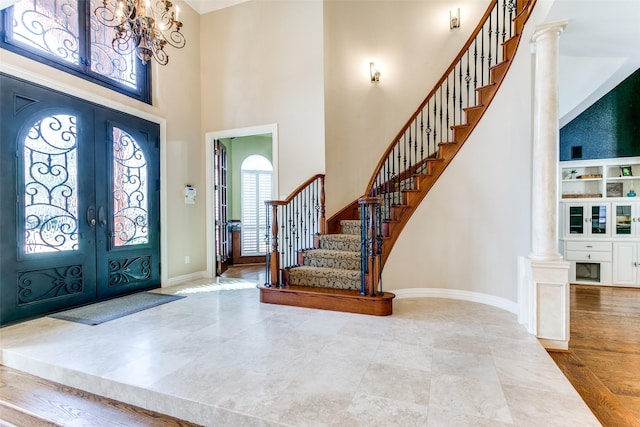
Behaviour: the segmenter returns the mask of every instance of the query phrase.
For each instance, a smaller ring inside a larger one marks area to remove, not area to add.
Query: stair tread
[[[300,271],[304,271],[312,273],[316,272],[317,273],[328,274],[335,273],[340,274],[344,274],[350,276],[356,276],[354,275],[360,276],[360,270],[351,270],[331,268],[327,267],[322,267],[306,266],[302,266],[292,267],[290,271],[296,270]]]
[[[336,289],[359,289],[361,285],[361,274],[360,270],[351,270],[323,267],[300,266],[289,269],[289,284],[293,285],[322,287]]]
[[[357,235],[339,233],[335,233],[337,234],[327,234],[319,235],[320,239],[328,239],[347,240],[359,240],[361,236]]]
[[[339,251],[352,252],[360,251],[360,233],[356,234],[332,234],[320,235],[319,238],[320,248]]]
[[[340,223],[342,234],[355,235],[359,236],[361,231],[361,224],[359,219],[347,219],[345,220],[341,220]]]
[[[321,257],[337,257],[344,258],[346,257],[361,258],[361,252],[344,251],[329,249],[314,249],[303,252],[305,256],[309,255]]]

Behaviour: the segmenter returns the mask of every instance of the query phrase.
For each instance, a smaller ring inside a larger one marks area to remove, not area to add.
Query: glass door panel
[[[632,231],[632,205],[617,205],[615,208],[615,234],[622,236],[627,235],[631,235]]]
[[[24,223],[22,236],[24,240],[22,247],[23,254],[28,254],[48,252],[73,251],[78,250],[78,201],[76,117],[71,115],[63,114],[43,117],[29,129],[23,143],[23,187],[22,191],[24,195],[23,216]]]
[[[585,226],[585,210],[584,206],[569,206],[568,217],[568,227],[569,234],[574,235],[583,235],[585,232],[584,224]]]
[[[591,208],[591,234],[601,235],[603,234],[607,234],[607,205],[593,205]]]
[[[113,183],[113,224],[112,243],[113,247],[135,245],[148,243],[148,207],[147,164],[146,157],[138,142],[124,130],[114,127],[113,132],[112,152],[113,156],[113,173],[112,177]]]

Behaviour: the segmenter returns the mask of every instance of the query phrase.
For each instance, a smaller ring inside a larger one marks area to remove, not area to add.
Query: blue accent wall
[[[640,68],[619,85],[566,125],[560,129],[560,161],[611,158],[619,157],[640,156]],[[582,157],[572,157],[572,147],[582,147]]]

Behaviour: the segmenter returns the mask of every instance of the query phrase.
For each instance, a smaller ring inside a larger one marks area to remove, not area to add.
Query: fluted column
[[[568,21],[562,21],[539,26],[531,39],[535,49],[535,65],[532,174],[532,244],[530,258],[534,260],[547,261],[559,260],[563,258],[558,251],[558,190],[559,114],[558,87],[558,61],[559,37]]]

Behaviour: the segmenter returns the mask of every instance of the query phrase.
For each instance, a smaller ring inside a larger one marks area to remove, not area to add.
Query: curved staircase
[[[271,282],[261,286],[261,301],[273,303],[369,314],[391,315],[393,294],[382,292],[379,282],[381,270],[402,230],[415,210],[467,140],[489,106],[508,71],[517,50],[525,23],[531,14],[537,0],[492,0],[479,24],[445,73],[395,138],[379,162],[369,182],[364,198],[376,201],[380,230],[366,230],[367,224],[362,218],[362,198],[354,201],[326,221],[326,234],[324,228],[324,220],[312,247],[298,248],[296,260],[290,263],[273,262],[273,257],[279,258],[280,248],[276,231],[270,266]],[[277,264],[282,272],[282,282],[273,270]],[[368,256],[379,257],[375,262],[366,262]],[[278,218],[279,214],[274,209],[273,218]],[[277,220],[272,228],[278,229]],[[378,236],[381,243],[375,243]]]

